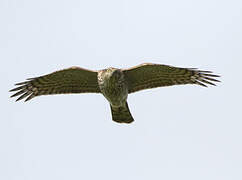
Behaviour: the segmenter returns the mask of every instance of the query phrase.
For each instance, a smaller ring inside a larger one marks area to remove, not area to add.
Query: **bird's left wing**
[[[77,67],[72,67],[70,68],[54,72],[50,74],[34,78],[31,78],[24,82],[18,83],[15,85],[20,86],[10,90],[10,92],[14,91],[18,91],[10,97],[20,96],[16,101],[26,98],[25,101],[27,101],[37,96],[42,95],[56,94],[75,93],[99,93],[100,91],[99,86],[98,88],[97,73],[96,71],[92,71]]]
[[[207,87],[206,84],[215,85],[212,81],[216,82],[220,81],[213,78],[219,77],[218,75],[214,75],[211,71],[204,71],[198,70],[194,68],[182,68],[165,65],[157,64],[146,63],[127,69],[123,69],[123,71],[128,87],[129,93],[135,92],[140,90],[159,87],[165,86],[169,86],[183,84],[195,84]]]

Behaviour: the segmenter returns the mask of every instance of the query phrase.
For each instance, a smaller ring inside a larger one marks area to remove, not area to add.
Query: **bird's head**
[[[109,68],[108,68],[106,72],[107,75],[110,80],[112,80],[116,81],[123,77],[123,74],[121,70],[116,68],[111,68],[113,67]]]

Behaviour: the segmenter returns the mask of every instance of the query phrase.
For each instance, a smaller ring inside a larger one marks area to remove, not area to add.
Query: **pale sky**
[[[35,1],[31,0],[0,0],[0,60],[1,72],[0,105],[1,109],[0,130],[0,180],[81,180],[94,180],[98,179],[113,180],[236,180],[242,180],[242,135],[241,94],[242,86],[240,73],[242,65],[242,0],[205,0],[201,1],[183,0],[162,1],[158,0],[50,0]],[[26,103],[10,99],[8,90],[14,88],[15,83],[23,81],[27,78],[39,76],[61,69],[76,66],[97,70],[109,67],[126,68],[140,64],[145,62],[165,64],[181,67],[193,67],[211,71],[222,76],[221,81],[216,87],[205,88],[194,85],[168,87],[142,91],[129,95],[128,103],[135,122],[128,125],[115,123],[111,119],[111,111],[108,103],[101,94],[40,96]]]

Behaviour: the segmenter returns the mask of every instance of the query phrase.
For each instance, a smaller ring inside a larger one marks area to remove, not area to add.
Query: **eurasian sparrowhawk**
[[[97,71],[93,71],[77,67],[73,67],[66,69],[54,72],[50,74],[34,78],[27,79],[27,81],[15,84],[19,86],[9,91],[18,91],[10,97],[12,97],[21,95],[16,101],[26,98],[25,102],[37,96],[43,95],[73,93],[102,93],[109,102],[110,104],[113,120],[120,123],[130,123],[134,121],[129,109],[127,102],[128,93],[132,93],[140,90],[165,86],[168,86],[184,84],[195,84],[207,87],[206,84],[215,85],[212,81],[219,82],[219,80],[213,79],[220,76],[214,74],[210,71],[203,71],[192,68],[182,68],[165,65],[146,63],[127,69],[109,68]]]

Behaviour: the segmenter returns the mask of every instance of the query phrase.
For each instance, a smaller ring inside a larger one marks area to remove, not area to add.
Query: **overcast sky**
[[[87,180],[103,179],[108,180],[216,180],[242,180],[242,134],[241,95],[242,85],[241,81],[242,53],[242,0],[205,0],[201,1],[189,0],[172,0],[166,1],[154,0],[42,0],[0,0],[0,76],[1,80],[0,97],[1,116],[0,121],[0,180],[78,180],[82,179]],[[59,95],[38,97],[26,103],[10,99],[8,90],[13,88],[15,83],[23,81],[27,78],[43,75],[60,69],[77,66],[95,70],[111,67],[128,68],[145,62],[157,63],[183,67],[195,67],[204,70],[210,70],[221,76],[219,86],[206,88],[194,85],[168,87],[142,91],[129,95],[129,108],[136,122],[128,125],[115,123],[111,119],[111,111],[108,103],[101,94]]]

